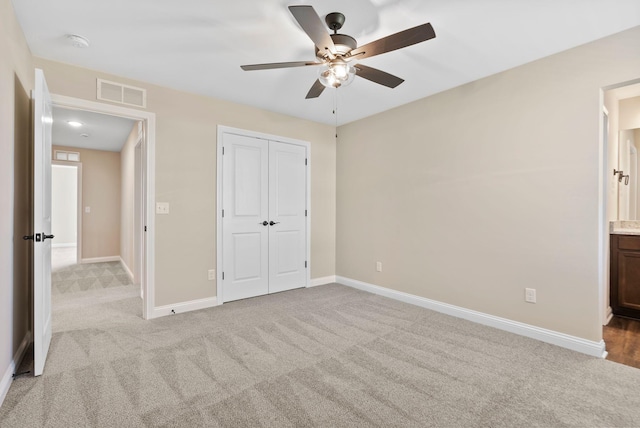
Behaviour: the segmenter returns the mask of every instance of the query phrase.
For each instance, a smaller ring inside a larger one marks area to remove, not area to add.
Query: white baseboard
[[[131,282],[134,283],[134,278],[133,274],[126,263],[124,261],[120,256],[119,259],[119,260],[123,269],[124,269],[127,274],[128,275]]]
[[[13,379],[13,375],[18,367],[30,342],[31,338],[31,332],[27,332],[16,352],[13,357],[13,359],[10,364],[7,368],[0,382],[0,407],[4,401],[9,390]]]
[[[151,318],[156,318],[169,315],[204,309],[217,306],[217,297],[210,297],[212,298],[207,298],[174,304],[157,307],[154,308]]]
[[[86,263],[91,263],[108,262],[119,261],[121,260],[120,256],[109,256],[107,257],[86,258],[81,259],[81,263],[85,264]]]
[[[77,244],[75,243],[52,243],[52,248],[66,248],[77,247]]]
[[[613,318],[613,314],[611,306],[608,306],[606,313],[604,325],[608,325],[612,318]]]
[[[394,290],[355,280],[337,276],[337,282],[344,285],[404,302],[477,323],[541,341],[599,358],[605,358],[607,354],[604,341],[595,342],[566,334],[499,317],[433,300]]]
[[[311,279],[309,284],[308,287],[313,287],[328,284],[337,282],[336,281],[336,276],[334,275],[335,276],[330,276],[322,277]]]

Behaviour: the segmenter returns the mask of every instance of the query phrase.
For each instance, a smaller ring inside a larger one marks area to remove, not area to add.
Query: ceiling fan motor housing
[[[326,15],[325,20],[327,25],[332,31],[337,32],[337,30],[341,29],[345,21],[345,16],[341,13],[337,12],[333,12]]]
[[[336,51],[335,54],[341,56],[348,54],[352,50],[357,48],[357,41],[352,37],[348,35],[342,34],[331,34],[330,36],[334,43]],[[324,52],[320,52],[316,46],[316,56],[321,59],[326,57],[328,55]]]

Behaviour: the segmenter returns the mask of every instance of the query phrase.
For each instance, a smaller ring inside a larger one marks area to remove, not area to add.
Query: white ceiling
[[[12,0],[33,55],[191,92],[233,101],[333,125],[334,90],[327,90],[317,99],[305,100],[305,95],[317,77],[317,67],[243,72],[239,66],[245,64],[307,60],[314,60],[314,46],[289,13],[287,6],[293,4],[311,4],[322,18],[329,12],[338,11],[347,15],[341,32],[355,37],[360,45],[422,23],[431,22],[437,35],[436,39],[400,50],[363,60],[363,64],[378,68],[407,80],[394,90],[357,78],[352,85],[338,90],[339,124],[350,122],[599,38],[640,25],[640,0],[285,0],[191,0],[171,1],[143,0],[112,0],[100,2],[81,0]],[[92,42],[86,50],[72,47],[65,40],[65,34],[80,34]]]
[[[130,133],[136,121],[120,117],[86,111],[67,109],[53,106],[53,120],[52,137],[54,145],[109,151],[120,152]],[[70,121],[76,121],[82,123],[82,127],[73,127],[67,123]]]

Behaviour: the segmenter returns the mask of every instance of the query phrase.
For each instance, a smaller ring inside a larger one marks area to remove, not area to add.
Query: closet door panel
[[[269,141],[269,217],[270,221],[269,232],[269,292],[272,293],[306,286],[306,174],[306,147],[279,142]]]
[[[223,205],[224,209],[223,226],[223,301],[229,301],[266,294],[270,291],[268,285],[269,277],[268,255],[269,247],[269,227],[263,224],[268,218],[269,193],[268,188],[268,146],[264,140],[232,134],[224,134],[223,183]]]

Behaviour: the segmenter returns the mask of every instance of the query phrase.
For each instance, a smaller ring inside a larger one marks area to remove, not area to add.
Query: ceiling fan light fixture
[[[349,85],[354,80],[356,73],[356,69],[349,63],[342,61],[335,61],[328,64],[320,71],[319,81],[326,87],[331,87],[336,88]]]

